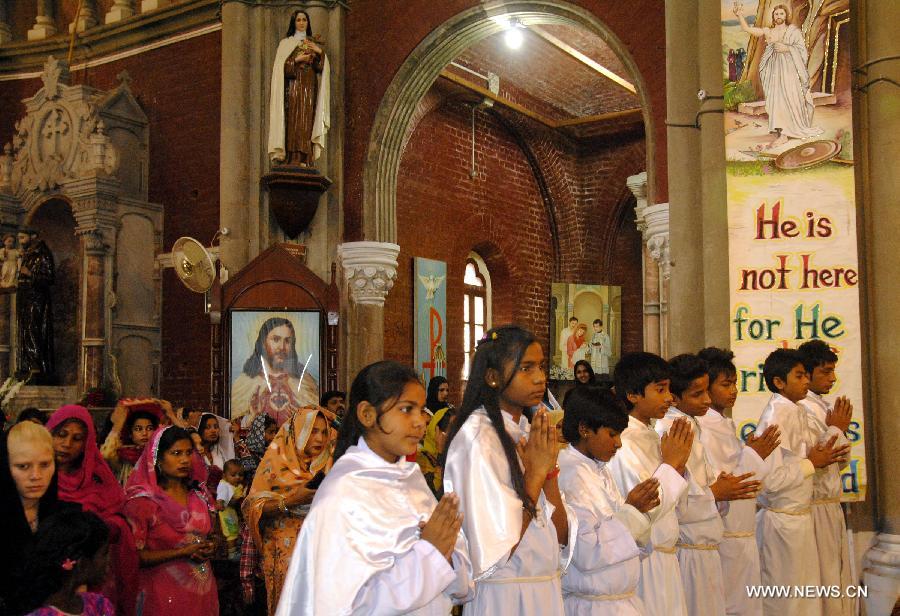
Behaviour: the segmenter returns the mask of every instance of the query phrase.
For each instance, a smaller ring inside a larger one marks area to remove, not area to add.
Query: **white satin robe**
[[[470,600],[474,592],[465,536],[460,532],[452,558],[453,566],[430,543],[419,538],[419,523],[428,520],[437,504],[417,464],[403,460],[391,464],[373,452],[361,437],[336,463],[319,488],[296,542],[277,610],[276,616],[398,615],[435,616],[449,614],[453,604]]]
[[[819,585],[820,579],[818,556],[810,507],[812,498],[814,467],[807,458],[811,434],[805,411],[780,394],[773,394],[763,412],[757,426],[757,436],[771,425],[778,425],[781,435],[781,444],[765,460],[768,472],[758,499],[761,508],[757,513],[756,537],[760,554],[761,584],[796,586]],[[820,616],[822,603],[817,597],[791,597],[784,598],[763,598],[763,613],[767,616]]]
[[[716,475],[709,464],[700,437],[701,428],[697,420],[674,407],[670,407],[665,416],[655,424],[655,430],[661,437],[669,430],[676,419],[686,419],[691,425],[693,438],[690,456],[686,464],[688,487],[676,506],[676,513],[679,523],[679,539],[677,545],[677,555],[685,589],[685,596],[688,612],[692,616],[721,616],[725,613],[723,576],[718,546],[722,539],[724,528],[720,512],[710,487],[716,479]],[[727,503],[722,508],[727,510]]]
[[[554,508],[542,492],[537,504],[538,516],[530,523],[520,541],[523,511],[522,504],[511,485],[509,467],[498,436],[485,411],[482,407],[468,417],[449,447],[443,476],[445,492],[458,493],[465,516],[463,526],[467,538],[476,583],[474,600],[464,608],[467,615],[517,615],[564,616],[560,576],[568,567],[578,530],[578,521],[570,507],[566,506],[569,534],[566,548],[561,552],[556,531],[551,518]],[[515,443],[528,435],[528,424],[523,415],[517,424],[505,411],[503,417],[506,430]]]
[[[678,522],[675,512],[676,505],[687,488],[686,480],[670,466],[662,463],[660,449],[660,438],[653,428],[630,416],[628,425],[621,435],[622,446],[610,462],[609,468],[621,494],[627,494],[638,484],[652,477],[659,479],[660,505],[648,512],[651,521],[650,542],[642,549],[641,578],[638,588],[638,594],[644,603],[647,614],[653,616],[688,616],[681,573],[675,553],[675,546],[679,535]]]
[[[650,537],[650,522],[647,516],[625,502],[614,481],[606,463],[588,458],[571,445],[559,453],[558,462],[560,468],[559,485],[568,505],[576,512],[579,527],[572,563],[561,580],[566,616],[641,616],[645,614],[643,603],[636,593],[641,571],[639,544],[646,544]]]
[[[719,554],[722,566],[725,592],[725,613],[730,616],[762,616],[762,603],[759,598],[749,596],[746,586],[758,586],[760,582],[759,552],[755,536],[756,500],[738,500],[729,502],[728,511],[723,517],[724,531],[722,540],[719,545]],[[738,437],[734,422],[712,408],[704,415],[697,418],[701,428],[700,439],[715,476],[723,472],[740,475],[750,472],[754,473],[753,480],[764,481],[768,471],[764,461],[753,449],[745,445]]]
[[[813,480],[812,516],[820,567],[821,584],[828,586],[839,586],[842,590],[855,583],[851,575],[849,543],[845,520],[839,500],[843,491],[839,464],[816,470]],[[818,443],[825,443],[836,434],[835,448],[850,443],[839,429],[826,423],[828,413],[832,407],[820,396],[811,391],[799,404],[807,413],[807,422],[812,432],[811,439]],[[853,599],[844,596],[823,598],[825,616],[842,616],[856,613]]]

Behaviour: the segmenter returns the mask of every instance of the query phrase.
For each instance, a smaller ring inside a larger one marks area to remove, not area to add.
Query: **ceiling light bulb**
[[[506,31],[504,35],[504,39],[507,46],[511,49],[516,50],[520,48],[523,42],[524,37],[520,28],[514,25]]]

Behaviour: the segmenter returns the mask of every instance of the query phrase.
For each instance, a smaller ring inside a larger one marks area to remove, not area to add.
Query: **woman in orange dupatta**
[[[306,485],[320,471],[326,471],[330,466],[332,435],[325,409],[305,408],[297,411],[282,427],[266,451],[254,477],[250,492],[243,505],[243,512],[253,540],[262,554],[262,568],[267,590],[268,614],[274,615],[298,533],[315,494],[315,489]]]

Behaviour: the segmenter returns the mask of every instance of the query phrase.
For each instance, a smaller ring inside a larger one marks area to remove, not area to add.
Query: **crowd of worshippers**
[[[712,347],[666,360],[649,352],[623,354],[610,375],[594,375],[587,361],[576,367],[576,382],[560,409],[548,392],[545,352],[531,331],[510,325],[492,328],[478,344],[460,407],[450,405],[448,380],[434,376],[425,390],[415,370],[389,360],[370,364],[355,376],[346,403],[342,392],[326,392],[319,405],[298,409],[281,425],[264,413],[232,420],[154,399],[121,399],[100,439],[88,409],[67,404],[46,418],[36,409],[21,412],[0,446],[5,551],[0,563],[0,614],[137,616],[245,614],[474,614],[595,615],[850,614],[845,598],[755,597],[748,590],[759,585],[852,585],[838,471],[850,455],[846,434],[853,410],[846,398],[824,400],[835,382],[836,353],[820,340],[772,352],[764,362],[764,380],[772,394],[753,432],[741,439],[729,414],[738,394],[733,353]]]

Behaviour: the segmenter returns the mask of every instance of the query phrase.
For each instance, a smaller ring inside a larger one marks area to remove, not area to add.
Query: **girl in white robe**
[[[567,616],[643,616],[646,612],[637,591],[641,570],[639,545],[645,545],[650,539],[650,520],[645,513],[659,504],[658,481],[652,478],[640,484],[629,493],[627,502],[618,490],[607,465],[621,445],[619,434],[627,425],[627,418],[609,391],[596,386],[580,387],[567,397],[562,431],[570,445],[559,454],[560,488],[568,503],[576,513],[579,528],[572,563],[562,579],[564,603]]]
[[[448,615],[453,604],[468,600],[473,594],[471,570],[457,497],[449,494],[437,503],[417,464],[403,459],[414,452],[425,431],[425,392],[413,371],[394,362],[383,361],[365,367],[354,380],[350,393],[350,404],[336,444],[334,466],[319,488],[295,546],[276,614],[282,616],[300,614],[312,616],[414,614],[418,616]]]
[[[541,404],[546,386],[543,351],[531,333],[515,326],[503,326],[490,330],[477,347],[462,405],[448,436],[444,474],[444,492],[458,494],[464,515],[463,527],[468,541],[476,585],[475,598],[464,610],[468,615],[501,614],[560,616],[564,613],[559,575],[569,565],[570,549],[577,533],[577,522],[573,511],[565,505],[558,488],[556,460],[558,452],[555,431],[545,408],[537,411],[529,428],[523,409]]]

